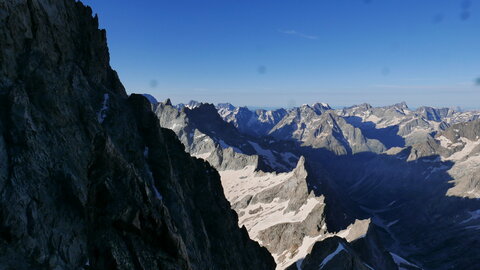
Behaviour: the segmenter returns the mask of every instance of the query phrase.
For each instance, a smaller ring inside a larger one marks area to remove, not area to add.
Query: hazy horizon
[[[366,103],[374,107],[378,107],[391,106],[402,103],[403,101],[396,102],[391,104],[373,104],[366,102],[354,104],[340,105],[335,104],[331,104],[327,102],[321,101],[316,101],[307,103],[297,104],[291,104],[284,106],[259,106],[244,104],[237,104],[230,102],[226,101],[222,102],[211,102],[203,100],[189,100],[185,102],[177,102],[169,98],[162,99],[158,99],[156,98],[158,102],[164,102],[169,99],[172,104],[176,106],[181,104],[185,105],[191,102],[208,103],[216,105],[228,103],[236,107],[246,107],[251,110],[263,109],[266,110],[287,109],[291,109],[295,107],[299,107],[305,105],[313,105],[316,103],[325,103],[333,109],[339,109],[348,108],[353,106],[365,104]],[[405,102],[410,110],[417,110],[418,108],[423,106],[437,108],[449,108],[453,109],[457,111],[476,111],[479,109],[474,107],[446,106],[432,106],[426,105],[418,106],[411,106]],[[149,95],[151,94],[145,93],[135,93],[138,94]]]

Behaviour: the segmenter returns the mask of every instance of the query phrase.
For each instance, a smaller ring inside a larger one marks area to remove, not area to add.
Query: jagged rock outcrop
[[[313,248],[311,253],[303,260],[287,268],[287,270],[315,270],[319,269],[330,270],[368,270],[372,269],[370,266],[363,262],[346,240],[335,236],[326,239],[320,242],[317,242]]]
[[[175,107],[168,101],[159,104],[156,111],[161,126],[173,130],[185,146],[187,151],[194,156],[205,159],[217,169],[240,169],[246,166],[258,166],[259,162],[258,157],[246,155],[245,153],[254,153],[253,147],[249,144],[247,139],[236,130],[232,125],[225,122],[221,119],[213,105],[207,104],[199,104],[193,109],[186,107],[179,109]]]
[[[369,229],[366,234],[350,243],[344,239],[337,236],[329,237],[315,244],[312,249],[311,253],[304,258],[289,266],[287,270],[311,270],[323,269],[352,270],[363,269],[368,270],[375,269],[390,270],[405,269],[420,270],[420,268],[397,255],[389,252],[385,250],[374,230],[371,229],[376,225],[370,225]]]
[[[399,267],[392,256],[385,248],[382,244],[377,232],[379,229],[374,224],[370,224],[369,228],[367,232],[364,236],[357,239],[351,243],[352,247],[363,261],[374,269],[391,270],[395,270]],[[419,270],[421,268],[414,268]]]
[[[246,230],[237,228],[237,217],[225,198],[218,173],[207,162],[189,157],[173,132],[161,128],[146,99],[139,95],[128,96],[114,71],[110,67],[105,31],[98,29],[98,19],[92,17],[92,10],[77,1],[19,0],[0,2],[0,269],[272,269],[276,266],[267,251],[249,239]]]
[[[265,171],[289,171],[294,167],[298,157],[290,153],[279,153],[275,151],[271,151],[262,147],[262,141],[239,132],[232,123],[227,123],[221,118],[216,109],[212,104],[200,103],[195,107],[191,109],[187,107],[179,109],[168,101],[159,104],[156,111],[161,126],[167,128],[172,129],[186,147],[186,150],[194,156],[205,159],[216,168],[219,170],[234,169],[241,169],[247,166],[254,166]]]

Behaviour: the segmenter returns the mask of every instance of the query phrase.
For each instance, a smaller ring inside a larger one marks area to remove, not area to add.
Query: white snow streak
[[[104,121],[107,115],[108,108],[109,94],[105,92],[104,97],[102,104],[102,107],[98,113],[97,119],[98,117],[98,122],[102,124]]]
[[[346,250],[343,244],[341,243],[339,243],[337,248],[334,252],[330,254],[326,257],[325,258],[322,262],[319,269],[323,269],[323,267],[337,255],[341,252],[345,250],[346,252]]]

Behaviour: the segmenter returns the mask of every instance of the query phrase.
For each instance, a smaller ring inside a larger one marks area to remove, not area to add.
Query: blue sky
[[[83,0],[99,15],[101,27],[107,29],[112,65],[118,72],[128,92],[149,93],[161,100],[170,97],[174,103],[185,102],[192,99],[211,102],[230,102],[237,105],[276,107],[298,105],[319,101],[341,106],[366,102],[376,105],[386,105],[405,100],[412,108],[421,105],[444,106],[460,106],[466,108],[480,108],[480,85],[474,83],[480,76],[480,1],[448,0],[222,0],[146,0],[142,1],[120,0]]]

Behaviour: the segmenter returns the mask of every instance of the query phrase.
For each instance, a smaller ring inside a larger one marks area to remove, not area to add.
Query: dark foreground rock
[[[276,266],[267,251],[249,239],[246,230],[237,228],[237,218],[224,196],[218,173],[206,163],[188,156],[173,132],[161,128],[146,99],[139,95],[128,96],[116,74],[110,67],[105,31],[98,30],[98,18],[92,18],[92,10],[73,0],[0,0],[0,269],[272,269]]]

